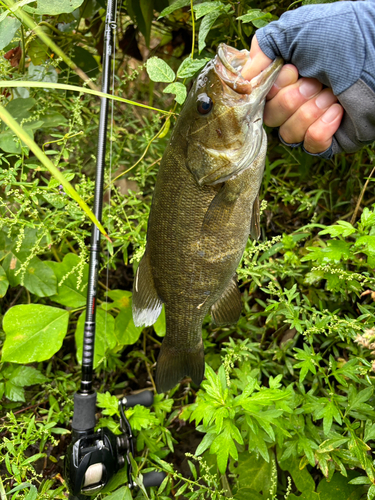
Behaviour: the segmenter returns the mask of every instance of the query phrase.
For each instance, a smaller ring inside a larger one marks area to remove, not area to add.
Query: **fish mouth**
[[[237,93],[250,95],[251,94],[258,100],[262,100],[268,93],[275,81],[284,62],[281,58],[277,58],[264,70],[258,75],[251,80],[247,80],[242,76],[241,72],[249,58],[249,51],[245,50],[240,51],[223,43],[218,46],[217,54],[214,60],[214,64],[215,72],[222,82]]]

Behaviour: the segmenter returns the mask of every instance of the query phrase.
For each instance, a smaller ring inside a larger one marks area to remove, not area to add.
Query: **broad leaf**
[[[165,61],[155,56],[148,59],[146,68],[150,79],[155,82],[161,82],[170,83],[174,81],[175,77],[175,73]]]
[[[5,272],[2,266],[0,266],[0,298],[4,297],[6,293],[9,286],[9,282],[7,279],[6,273]]]
[[[162,310],[157,320],[154,324],[153,327],[155,331],[159,337],[164,337],[166,333],[166,325],[165,308],[163,304]]]
[[[198,48],[199,54],[203,50],[206,45],[205,41],[208,34],[214,24],[220,15],[224,12],[228,12],[230,8],[230,5],[226,5],[223,9],[213,11],[205,16],[202,20],[200,26],[198,38]]]
[[[330,500],[334,499],[347,500],[359,500],[363,494],[364,490],[353,484],[349,484],[350,480],[354,478],[358,475],[358,472],[347,470],[348,476],[349,477],[345,477],[337,472],[333,476],[329,483],[325,478],[320,482],[317,488],[317,492],[320,496],[320,500]]]
[[[0,50],[4,49],[12,40],[18,28],[20,27],[21,23],[18,19],[8,16],[0,22]]]
[[[177,78],[186,78],[193,77],[199,70],[205,66],[210,59],[208,58],[196,59],[192,59],[188,56],[182,63],[178,69],[177,74]]]
[[[85,0],[60,0],[57,2],[54,0],[37,0],[37,7],[36,9],[28,7],[25,8],[26,11],[32,12],[36,14],[43,15],[58,15],[64,13],[70,13],[77,9],[83,2]]]
[[[186,6],[190,6],[191,4],[191,0],[177,0],[174,2],[169,6],[164,9],[160,14],[159,19],[166,16],[170,14],[176,10]]]
[[[49,261],[45,262],[51,269],[56,277],[57,289],[57,293],[51,297],[53,301],[66,306],[76,308],[84,306],[86,303],[88,274],[88,265],[84,263],[82,267],[82,262],[78,255],[70,253],[65,255],[64,260],[60,263]],[[79,272],[82,268],[83,266],[82,281],[78,283]]]
[[[179,104],[183,104],[185,100],[187,95],[187,91],[185,85],[182,85],[184,84],[177,82],[175,82],[170,84],[162,91],[165,93],[171,93],[175,94],[175,99]]]
[[[2,361],[11,361],[17,363],[27,363],[43,361],[48,359],[56,353],[61,347],[64,338],[67,332],[69,314],[65,310],[38,304],[28,304],[26,305],[17,305],[9,309],[4,317],[3,326],[6,336],[3,348],[2,357]]]
[[[267,494],[270,490],[271,485],[272,465],[272,461],[268,462],[255,453],[243,452],[238,455],[238,462],[230,462],[230,472],[238,475],[239,489],[250,488],[258,493],[263,492],[263,494]]]
[[[133,320],[132,313],[132,309],[131,305],[126,309],[122,309],[116,318],[115,323],[115,335],[118,345],[130,345],[134,344],[138,340],[143,329],[143,327],[136,327]]]

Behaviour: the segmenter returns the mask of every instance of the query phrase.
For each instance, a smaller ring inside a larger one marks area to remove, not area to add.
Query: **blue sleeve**
[[[284,13],[278,21],[272,22],[265,27],[257,30],[256,34],[261,50],[272,59],[279,55],[287,62],[294,64],[298,69],[301,76],[316,78],[326,85],[332,88],[335,95],[339,95],[360,79],[368,85],[375,92],[375,1],[342,1],[333,3],[303,6],[293,11]]]

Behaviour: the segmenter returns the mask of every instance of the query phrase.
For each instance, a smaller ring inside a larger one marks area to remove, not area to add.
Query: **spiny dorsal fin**
[[[237,322],[240,316],[242,307],[240,294],[237,283],[237,276],[235,274],[230,281],[227,287],[220,298],[218,300],[211,308],[211,314],[214,323],[218,325],[224,325]]]
[[[250,229],[250,233],[251,237],[255,240],[258,240],[261,234],[260,229],[260,211],[259,194],[258,194],[255,200],[253,205],[251,222]]]
[[[149,257],[146,249],[144,256],[142,258],[136,273],[133,285],[132,310],[133,314],[133,318],[135,326],[150,326],[155,323],[162,310],[162,302],[158,296],[155,288],[150,265]]]

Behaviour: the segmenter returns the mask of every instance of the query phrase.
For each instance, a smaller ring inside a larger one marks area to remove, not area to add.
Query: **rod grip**
[[[122,404],[127,408],[129,408],[133,407],[138,404],[148,407],[152,405],[153,404],[154,396],[153,392],[149,391],[144,391],[137,394],[125,396],[122,400]]]
[[[166,476],[166,472],[159,472],[154,471],[143,474],[143,483],[146,488],[154,486],[160,486]]]
[[[81,431],[85,431],[90,430],[95,428],[96,422],[95,414],[96,408],[96,392],[88,393],[88,394],[76,392],[74,395],[74,411],[72,425],[73,430]]]

